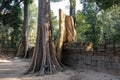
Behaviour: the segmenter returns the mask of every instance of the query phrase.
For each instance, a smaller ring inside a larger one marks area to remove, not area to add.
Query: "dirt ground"
[[[23,59],[19,59],[15,58],[16,59],[0,59],[0,80],[120,80],[120,75],[113,75],[108,73],[102,72],[98,72],[93,70],[87,69],[83,69],[71,70],[71,69],[61,72],[59,72],[53,75],[37,76],[36,76],[32,74],[27,75],[23,75],[23,74],[28,67],[29,63],[30,65],[30,60]]]

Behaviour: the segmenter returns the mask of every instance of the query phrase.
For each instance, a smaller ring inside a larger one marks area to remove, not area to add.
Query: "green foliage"
[[[21,8],[22,7],[18,6],[14,9],[15,10],[11,12],[10,8],[11,10],[11,7],[18,1],[14,1],[13,3],[10,2],[6,4],[8,5],[3,7],[6,8],[7,12],[6,14],[6,11],[3,15],[1,12],[0,16],[0,20],[1,26],[0,27],[2,28],[1,32],[2,38],[3,47],[10,47],[14,48],[17,47],[18,44],[21,36],[22,34],[22,20],[21,16],[22,16],[21,12]]]
[[[117,41],[117,43],[120,39],[120,31],[119,33],[120,27],[120,14],[119,16],[120,12],[119,14],[120,9],[119,6],[114,6],[106,10],[100,12],[102,13],[98,15],[98,19],[101,21],[101,25],[103,28],[102,32],[106,34],[106,38],[110,40]]]
[[[84,12],[78,11],[76,17],[76,26],[77,36],[77,40],[80,41],[85,41],[86,39],[85,35],[84,34],[86,31],[90,26],[90,24],[88,24],[85,20],[86,16],[82,13]]]
[[[93,44],[94,51],[95,49],[96,51],[98,46],[102,41],[100,40],[102,40],[101,25],[101,24],[100,20],[97,19],[97,15],[99,11],[99,10],[98,6],[94,3],[87,2],[83,2],[83,10],[82,11],[77,13],[77,18],[76,16],[77,20],[76,19],[77,23],[77,32],[79,41],[92,42]]]
[[[29,16],[30,14],[29,19],[30,23],[29,24],[29,32],[28,30],[29,34],[28,32],[28,37],[30,45],[30,46],[34,46],[35,44],[36,39],[37,27],[37,15],[35,14],[39,13],[37,11],[37,7],[35,3],[33,1],[33,3],[29,5]]]
[[[86,36],[86,41],[94,43],[93,44],[94,51],[95,50],[97,50],[97,47],[100,42],[99,43],[100,39],[100,32],[101,34],[100,30],[100,26],[98,26],[99,21],[98,21],[96,16],[99,10],[95,3],[84,3],[83,11],[84,15],[86,15],[85,21],[87,21],[85,22],[91,26],[86,30],[87,31],[83,34]]]
[[[23,0],[1,0],[0,3],[0,22],[2,25],[4,29],[1,31],[1,34],[5,34],[1,37],[3,37],[2,41],[4,41],[1,43],[5,43],[3,47],[9,47],[16,48],[18,45],[20,40],[21,40],[23,28],[22,25],[23,27],[22,18],[22,5],[21,7],[20,2],[25,1]],[[33,0],[28,0],[29,5],[31,3],[32,3]],[[4,31],[6,30],[6,33]],[[5,29],[9,29],[7,30]],[[9,41],[9,45],[8,43]]]
[[[49,1],[55,2],[64,1],[62,0],[51,0]]]
[[[51,18],[53,31],[53,35],[56,41],[57,36],[59,31],[57,30],[59,30],[58,23],[57,16],[55,16],[53,11],[51,11]]]
[[[33,2],[33,0],[28,0],[29,4],[32,4]]]
[[[105,10],[109,8],[114,5],[120,5],[120,0],[80,0],[83,2],[93,2],[91,3],[96,2],[100,9],[104,9]]]
[[[115,0],[111,1],[111,2],[107,0],[103,1],[104,0],[82,0],[83,8],[83,10],[81,12],[77,13],[77,31],[78,37],[80,40],[81,41],[93,42],[94,50],[97,50],[97,46],[102,43],[104,42],[104,33],[106,37],[106,39],[111,41],[118,42],[120,41],[120,31],[119,33],[120,27],[120,8],[119,8],[120,6],[115,4],[114,2]],[[101,3],[97,3],[100,1],[101,1]],[[82,26],[88,26],[86,27],[82,28],[84,27]],[[118,1],[118,4],[119,4],[119,1],[117,0],[116,1]],[[101,4],[102,6],[98,5]],[[102,9],[104,10],[101,10]]]

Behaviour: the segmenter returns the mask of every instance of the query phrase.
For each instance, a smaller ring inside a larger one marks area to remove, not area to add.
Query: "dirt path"
[[[120,80],[120,76],[118,74],[117,76],[104,73],[100,72],[96,72],[92,70],[80,70],[74,71],[76,70],[72,71],[74,70],[67,70],[64,72],[58,72],[57,74],[51,75],[41,76],[43,77],[33,75],[31,74],[27,75],[23,75],[24,72],[28,66],[28,64],[31,62],[28,60],[15,59],[13,60],[1,60],[0,58],[0,80]]]

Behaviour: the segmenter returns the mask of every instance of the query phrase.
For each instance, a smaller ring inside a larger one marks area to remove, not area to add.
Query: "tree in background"
[[[86,39],[86,38],[84,34],[86,31],[90,26],[90,24],[89,24],[85,21],[86,15],[84,15],[82,11],[78,11],[76,15],[76,25],[77,37],[77,41],[82,41],[83,43]]]
[[[20,43],[18,48],[18,52],[17,52],[16,56],[21,57],[19,56],[24,56],[26,58],[28,47],[28,21],[29,13],[28,15],[29,9],[28,10],[29,5],[27,4],[29,4],[27,0],[25,0],[23,1],[24,7],[24,12],[23,25],[23,35]]]
[[[82,3],[83,4],[83,10],[82,10],[82,13],[78,15],[78,17],[77,17],[77,26],[81,26],[81,27],[78,28],[77,31],[78,31],[78,34],[80,38],[80,35],[82,35],[81,37],[84,37],[86,39],[85,41],[93,42],[94,43],[94,47],[96,48],[98,46],[98,44],[103,43],[103,38],[105,33],[106,34],[107,38],[111,39],[112,40],[112,39],[115,39],[118,40],[118,38],[117,37],[119,36],[117,35],[118,33],[117,33],[117,30],[119,28],[119,25],[118,24],[119,24],[119,16],[118,15],[119,14],[119,8],[115,9],[116,6],[119,6],[120,1],[119,0],[114,0],[110,2],[109,0],[104,1],[104,0],[100,0],[100,1],[99,0],[81,0]],[[88,24],[89,27],[86,30],[85,32],[82,32],[82,30],[84,31],[85,28],[83,28],[83,29],[81,28],[82,26],[86,24],[87,25]],[[83,20],[80,19],[80,17],[82,17],[82,13],[83,13],[84,17]],[[85,24],[82,23],[82,21],[84,21]],[[114,11],[114,13],[111,12]],[[117,16],[114,18],[114,16]],[[80,29],[82,29],[80,32]],[[114,36],[117,35],[116,37]],[[84,34],[83,36],[82,34]],[[111,13],[112,13],[112,14]],[[117,26],[116,25],[117,25]],[[115,26],[116,26],[116,27]],[[117,38],[117,39],[116,38]]]
[[[99,22],[97,19],[97,15],[99,11],[99,9],[95,3],[83,2],[83,12],[85,16],[86,14],[86,16],[85,20],[87,24],[91,24],[90,25],[88,29],[84,34],[86,37],[86,41],[94,43],[93,44],[93,49],[96,50],[97,50],[97,47],[99,43],[101,30],[100,31],[100,26],[98,26]]]
[[[76,6],[76,0],[69,0],[70,4],[70,16],[73,16],[75,18]]]
[[[120,19],[119,10],[120,10],[119,6],[115,5],[117,6],[112,6],[112,7],[105,10],[103,10],[99,13],[102,13],[98,15],[98,18],[101,22],[102,30],[103,35],[102,33],[102,35],[103,37],[105,32],[106,39],[109,40],[113,40],[114,42],[118,42],[119,41],[119,37],[118,39],[120,33],[117,31],[120,29],[119,25],[120,27],[119,22],[120,24]]]
[[[22,29],[22,21],[21,16],[22,16],[21,12],[21,8],[20,5],[16,5],[21,2],[20,0],[20,2],[15,0],[10,0],[4,1],[6,0],[1,0],[0,5],[1,3],[0,8],[0,22],[1,26],[0,27],[2,28],[1,31],[2,37],[1,44],[2,42],[2,47],[7,47],[16,48],[18,44],[21,37]],[[7,33],[4,33],[5,32]]]
[[[73,18],[74,24],[74,28],[76,27],[76,16],[75,18],[76,12],[76,0],[69,0],[70,4],[70,16],[74,17]],[[74,29],[75,31],[73,32],[75,35],[76,37],[76,33],[76,29]]]
[[[37,21],[38,15],[37,17],[38,11],[38,9],[35,3],[36,2],[34,2],[30,4],[29,7],[29,26],[28,35],[29,43],[30,47],[31,47],[35,46],[36,37],[37,29]]]
[[[120,5],[120,0],[111,0],[113,1],[107,0],[80,0],[83,2],[88,2],[92,3],[90,2],[94,3],[94,2],[99,6],[100,10],[103,9],[104,10],[109,8],[114,5]]]
[[[51,18],[53,31],[53,35],[55,40],[57,39],[57,37],[59,30],[58,23],[57,16],[55,16],[53,11],[51,9]]]

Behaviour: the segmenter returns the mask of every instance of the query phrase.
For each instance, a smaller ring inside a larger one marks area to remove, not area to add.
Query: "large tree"
[[[76,23],[76,19],[75,15],[76,9],[76,0],[69,0],[70,4],[70,13],[69,13],[71,17],[72,15],[74,22],[75,25]],[[76,25],[75,26],[76,28]]]
[[[18,48],[17,56],[20,57],[18,56],[22,56],[26,57],[28,48],[28,18],[29,14],[28,16],[28,11],[29,9],[28,8],[29,4],[28,6],[28,1],[26,0],[23,1],[24,5],[24,14],[23,27],[23,37],[20,44]]]
[[[23,0],[24,8],[24,13],[23,26],[23,35],[20,43],[18,49],[17,56],[19,57],[23,57],[23,55],[25,59],[27,57],[28,45],[28,26],[29,22],[28,24],[29,18],[29,4],[32,3],[32,0]]]
[[[90,2],[92,3],[88,2],[83,2],[83,13],[85,16],[85,20],[86,24],[89,24],[89,28],[84,32],[85,38],[86,36],[86,41],[94,43],[93,44],[94,51],[95,50],[97,50],[97,47],[99,43],[100,35],[101,31],[100,30],[100,26],[98,26],[99,22],[97,19],[97,15],[99,11],[99,10],[98,6],[94,3]]]
[[[29,68],[26,73],[34,72],[32,73],[38,72],[39,75],[50,74],[55,73],[57,71],[62,70],[62,68],[60,64],[60,61],[58,61],[55,55],[56,53],[55,47],[52,35],[52,29],[50,21],[50,1],[48,0],[38,0],[38,20],[37,33],[37,37],[34,51],[33,53],[32,62]]]
[[[76,0],[69,0],[70,4],[70,16],[74,16],[75,17],[76,4]]]

